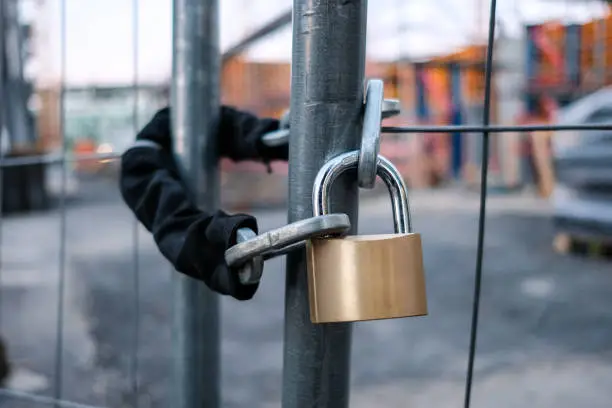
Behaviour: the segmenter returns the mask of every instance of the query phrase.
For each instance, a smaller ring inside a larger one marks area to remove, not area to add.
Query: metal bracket
[[[238,275],[241,282],[244,285],[254,284],[260,281],[263,271],[263,266],[264,260],[262,256],[257,256],[250,259],[245,263],[239,267]],[[236,233],[236,240],[238,245],[249,240],[256,238],[257,234],[252,230],[248,228],[239,228]]]
[[[286,111],[283,115],[280,121],[280,127],[278,130],[267,133],[263,135],[261,140],[266,146],[275,147],[289,143],[290,128],[289,130],[290,118],[290,112]],[[382,112],[381,117],[384,119],[396,116],[401,112],[401,102],[397,99],[384,99],[382,105]]]
[[[350,229],[350,218],[345,214],[335,213],[301,220],[267,232],[257,236],[251,235],[251,237],[225,250],[225,259],[228,267],[240,267],[257,257],[268,259],[285,254],[304,245],[305,241],[312,238],[330,235],[342,235]]]
[[[262,141],[266,146],[270,147],[274,147],[281,146],[287,144],[289,140],[290,130],[288,129],[280,129],[275,131],[269,132],[262,136]]]
[[[358,171],[358,187],[370,189],[374,187],[376,179],[377,167],[377,161],[380,145],[380,139],[383,103],[384,97],[384,84],[382,80],[377,79],[373,79],[368,81],[365,98],[365,104],[361,140],[361,146],[359,152]]]
[[[384,99],[382,106],[382,116],[381,114],[383,120],[391,117],[399,115],[401,112],[401,101],[398,99]]]

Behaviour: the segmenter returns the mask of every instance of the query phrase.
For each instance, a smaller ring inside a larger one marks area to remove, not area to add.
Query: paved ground
[[[608,408],[612,397],[612,266],[602,261],[558,256],[551,251],[551,227],[546,204],[528,197],[498,197],[490,199],[481,319],[473,407]],[[356,324],[353,350],[352,407],[456,407],[462,405],[475,260],[477,197],[471,193],[447,191],[413,193],[413,220],[423,236],[430,315],[423,318]],[[135,312],[133,223],[112,186],[97,185],[89,198],[97,196],[97,203],[71,202],[67,220],[66,282],[64,326],[63,395],[66,399],[107,407],[135,407],[130,390]],[[53,394],[60,222],[56,213],[4,219],[2,229],[1,333],[8,339],[11,355],[17,368],[11,386],[43,395]],[[249,303],[223,300],[223,369],[224,407],[279,407],[282,362],[283,260],[274,260],[266,265],[266,277],[255,300]],[[141,234],[138,242],[140,274],[138,371],[141,384],[139,407],[172,407],[168,394],[170,383],[170,335],[171,297],[170,272],[146,234]],[[363,200],[360,223],[362,232],[391,232],[391,220],[386,197]],[[284,224],[285,211],[256,211],[264,230]],[[43,407],[37,403],[0,400],[0,407]]]

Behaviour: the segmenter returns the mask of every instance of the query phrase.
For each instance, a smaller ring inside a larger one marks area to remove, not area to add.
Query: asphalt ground
[[[489,200],[480,322],[472,407],[609,408],[612,397],[612,270],[610,261],[558,255],[552,249],[553,232],[548,203],[526,194],[492,196]],[[62,398],[104,407],[171,407],[171,270],[141,227],[135,243],[134,223],[112,182],[89,183],[81,198],[70,202],[67,210],[62,375]],[[429,310],[428,317],[359,323],[354,328],[351,407],[459,407],[463,402],[476,256],[478,202],[476,193],[456,188],[411,193],[413,223],[423,240]],[[54,394],[60,240],[60,218],[57,210],[44,213],[6,217],[2,223],[2,264],[0,280],[0,332],[7,342],[14,371],[9,387],[46,396]],[[264,279],[255,299],[247,303],[222,299],[222,378],[224,407],[279,407],[281,399],[284,281],[284,258],[267,262]],[[385,196],[363,198],[360,209],[359,230],[364,233],[392,232],[390,205]],[[286,209],[254,210],[263,231],[286,222]],[[6,398],[0,400],[0,407],[37,408],[47,405]],[[137,364],[139,388],[136,396],[132,390],[134,360]],[[135,287],[134,259],[138,257],[138,291]],[[137,361],[133,356],[137,331]]]

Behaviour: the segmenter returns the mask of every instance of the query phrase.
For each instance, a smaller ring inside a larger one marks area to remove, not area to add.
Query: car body
[[[612,232],[612,129],[608,130],[582,131],[557,131],[552,140],[552,146],[557,183],[553,197],[555,225],[558,229],[579,235],[603,235],[610,236]],[[557,125],[596,124],[612,123],[612,87],[607,87],[571,103],[558,113]]]

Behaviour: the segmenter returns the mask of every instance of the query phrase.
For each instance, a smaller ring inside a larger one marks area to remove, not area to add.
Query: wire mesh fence
[[[169,102],[170,61],[158,71],[158,83],[143,75],[155,59],[148,54],[142,34],[150,36],[159,25],[159,37],[145,41],[170,46],[171,2],[156,10],[144,7],[141,1],[122,2],[120,14],[111,18],[114,35],[103,36],[110,53],[70,55],[72,49],[84,49],[67,36],[77,32],[86,45],[86,33],[110,29],[93,24],[97,6],[77,0],[22,2],[21,11],[32,18],[34,55],[56,54],[58,81],[42,80],[34,89],[35,120],[30,123],[7,110],[3,111],[0,200],[6,213],[0,219],[0,330],[14,368],[13,381],[0,391],[0,406],[127,407],[169,406],[171,311],[167,262],[157,252],[151,239],[123,206],[116,187],[119,154],[153,113]],[[609,85],[607,47],[608,12],[585,16],[586,23],[565,24],[563,53],[546,36],[554,36],[559,26],[529,25],[524,31],[541,33],[512,40],[497,31],[505,16],[497,11],[496,0],[486,7],[483,2],[473,8],[490,10],[487,39],[456,53],[439,57],[410,56],[411,32],[420,24],[411,20],[416,10],[401,2],[370,3],[370,26],[394,27],[387,32],[369,34],[366,76],[384,78],[387,97],[399,97],[405,109],[400,116],[385,123],[381,152],[399,166],[412,188],[456,182],[480,186],[478,238],[476,249],[476,269],[471,319],[458,318],[463,326],[471,321],[470,343],[461,342],[461,352],[469,351],[465,406],[470,406],[473,377],[477,372],[476,351],[484,263],[487,187],[508,188],[545,182],[551,162],[549,141],[539,153],[536,132],[600,133],[612,130],[612,116],[602,121],[555,120],[558,106]],[[290,105],[290,29],[285,20],[284,26],[224,60],[222,67],[222,101],[264,116],[279,117]],[[251,212],[285,203],[287,165],[274,162],[271,176],[263,165],[221,161],[223,206]],[[228,301],[223,304],[224,330],[231,333],[223,351],[224,360],[249,361],[251,352],[240,338],[254,334],[255,326],[272,334],[257,332],[261,352],[274,366],[280,358],[280,339],[282,315],[274,299],[259,299],[261,308],[249,312]],[[242,406],[256,394],[273,400],[279,392],[279,370],[231,368],[223,378],[225,390],[236,380],[261,380],[229,395],[227,406]],[[99,65],[111,67],[118,60],[130,73],[130,81],[93,86],[75,81],[83,72],[76,60],[96,57]],[[382,355],[364,341],[357,340],[357,353],[372,353],[368,369],[359,368],[355,382],[360,393],[369,379],[390,374],[375,361]],[[533,47],[541,66],[531,67],[529,58],[516,66],[494,52],[508,44],[520,44]],[[431,331],[423,322],[414,324],[418,333],[396,325],[391,333],[409,333],[420,342],[432,341],[427,335],[443,336],[446,331]],[[24,130],[31,126],[38,142],[29,144],[5,134],[20,119]],[[579,44],[593,44],[593,51],[583,45],[570,53],[575,25],[584,26]],[[242,16],[260,15],[259,6],[249,1],[241,3]],[[271,225],[285,222],[282,216],[263,212],[261,218]],[[380,58],[381,43],[392,42],[393,57]],[[420,380],[440,374],[433,372],[407,374]],[[279,15],[291,7],[291,1],[277,2]],[[432,291],[439,289],[467,310],[447,289],[434,284]],[[421,370],[428,358],[410,355]],[[245,38],[259,27],[251,26],[235,38]],[[6,85],[2,89],[2,102],[21,103],[7,97]],[[277,282],[265,288],[263,296],[279,289]],[[262,321],[257,314],[264,309],[272,322]],[[273,57],[260,58],[275,47],[281,48]],[[383,333],[362,333],[371,342]],[[265,43],[279,33],[285,36],[271,45]],[[576,81],[574,72],[582,72],[585,84]],[[503,341],[485,331],[486,341]],[[587,264],[597,273],[606,266]],[[532,153],[527,159],[522,153],[526,144]],[[3,16],[5,20],[9,1],[3,2]],[[455,251],[443,244],[436,251]],[[430,227],[431,236],[444,230]],[[126,51],[113,56],[112,47]],[[568,261],[574,269],[585,265]],[[557,263],[549,253],[544,259]],[[591,282],[583,288],[595,290]],[[387,395],[399,392],[388,388]]]

